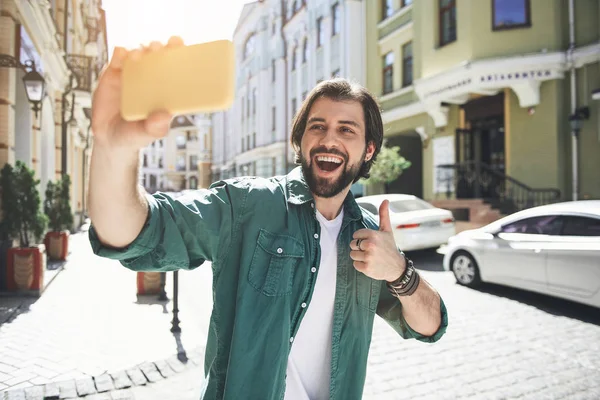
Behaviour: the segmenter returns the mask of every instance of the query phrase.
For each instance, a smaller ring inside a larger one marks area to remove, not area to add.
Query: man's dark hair
[[[309,113],[315,101],[321,98],[326,98],[336,101],[356,101],[361,103],[364,112],[365,130],[365,144],[373,142],[375,149],[373,156],[370,160],[363,163],[355,182],[362,178],[369,178],[369,171],[381,148],[383,140],[383,123],[379,106],[375,98],[367,89],[356,83],[351,82],[343,78],[335,78],[321,82],[309,93],[296,114],[292,122],[292,127],[291,144],[296,153],[295,160],[295,164],[300,164],[301,145],[301,141],[306,128]]]

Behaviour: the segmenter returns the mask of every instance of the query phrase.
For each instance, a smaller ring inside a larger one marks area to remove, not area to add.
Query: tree
[[[405,159],[400,153],[400,146],[387,147],[387,141],[384,142],[375,162],[373,164],[370,170],[370,178],[361,180],[362,183],[368,185],[368,184],[383,183],[387,192],[388,192],[388,184],[399,178],[405,169],[407,169],[411,166],[411,162]]]
[[[47,216],[49,220],[49,227],[51,231],[58,232],[65,230],[70,230],[73,224],[73,218],[70,203],[70,185],[71,183],[69,175],[65,175],[55,183],[51,181],[47,184],[45,195],[44,208],[44,212]]]
[[[41,200],[36,186],[41,182],[35,178],[35,174],[33,170],[28,168],[23,162],[17,161],[14,168],[7,163],[1,172],[0,181],[2,188],[2,205],[3,217],[2,232],[7,238],[19,240],[19,247],[24,248],[29,247],[32,242],[38,243],[43,235],[47,224],[47,217],[40,211]]]

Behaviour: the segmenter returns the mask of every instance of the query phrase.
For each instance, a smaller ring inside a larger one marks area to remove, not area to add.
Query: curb
[[[0,400],[47,400],[70,399],[113,400],[134,400],[133,394],[130,389],[162,381],[191,368],[204,365],[204,351],[200,347],[188,353],[182,352],[162,360],[151,362],[144,362],[132,368],[127,369],[112,373],[106,372],[100,375],[81,378],[32,386],[0,392]]]

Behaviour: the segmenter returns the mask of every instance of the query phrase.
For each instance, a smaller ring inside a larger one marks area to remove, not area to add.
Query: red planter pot
[[[9,248],[7,252],[7,289],[10,291],[20,291],[41,293],[44,286],[44,272],[46,268],[46,261],[45,246],[40,246],[25,248]]]
[[[62,231],[60,232],[47,232],[44,241],[46,248],[47,254],[49,259],[62,261],[66,260],[68,254],[69,244],[69,231]]]
[[[159,294],[161,290],[161,283],[160,272],[137,272],[137,294],[142,295]]]

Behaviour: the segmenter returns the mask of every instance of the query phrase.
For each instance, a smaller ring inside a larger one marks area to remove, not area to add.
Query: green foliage
[[[3,217],[1,233],[7,239],[19,240],[19,247],[29,247],[31,243],[39,243],[45,231],[47,223],[47,218],[40,210],[41,202],[37,186],[41,182],[35,179],[35,174],[33,170],[28,168],[23,162],[17,161],[14,168],[7,163],[3,168],[0,175],[0,184],[2,188],[2,205]]]
[[[404,170],[409,168],[411,166],[411,162],[405,159],[400,153],[400,146],[388,147],[385,141],[370,171],[370,178],[361,180],[361,183],[366,184],[383,183],[388,184],[399,178]]]
[[[55,183],[51,181],[49,181],[46,188],[44,204],[44,212],[49,220],[49,228],[51,231],[58,232],[65,230],[70,230],[73,224],[73,218],[70,203],[70,185],[71,183],[69,175],[65,175]]]

